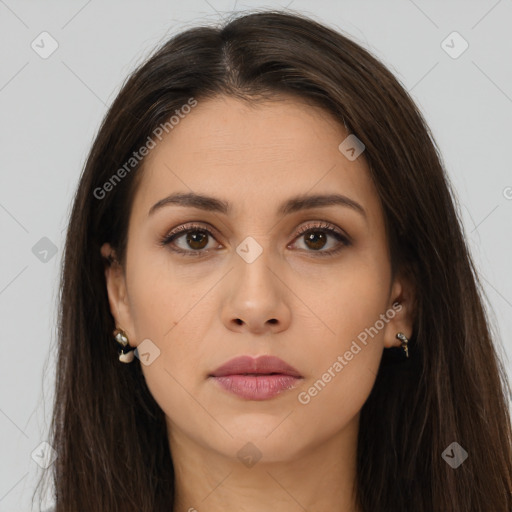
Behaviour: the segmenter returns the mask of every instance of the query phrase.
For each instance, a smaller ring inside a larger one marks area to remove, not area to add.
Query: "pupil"
[[[187,238],[187,243],[194,249],[200,249],[204,248],[207,244],[203,242],[205,242],[207,238],[206,234],[197,231],[188,233]]]
[[[325,233],[321,232],[312,232],[306,235],[306,243],[307,245],[309,241],[313,245],[309,245],[311,248],[316,249],[320,249],[324,246],[326,241],[326,237]]]

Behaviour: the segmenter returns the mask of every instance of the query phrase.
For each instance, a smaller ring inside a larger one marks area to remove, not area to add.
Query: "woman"
[[[241,16],[218,28],[198,27],[174,36],[130,77],[109,110],[91,150],[76,194],[68,231],[61,285],[60,340],[52,438],[58,457],[54,465],[56,512],[71,511],[332,510],[347,511],[512,511],[512,437],[508,402],[511,393],[482,305],[482,292],[462,233],[450,186],[429,128],[405,90],[382,64],[350,39],[303,16],[269,11]]]

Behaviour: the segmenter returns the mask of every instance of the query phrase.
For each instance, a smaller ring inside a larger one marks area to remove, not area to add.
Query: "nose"
[[[235,268],[229,273],[229,280],[225,289],[225,298],[221,314],[223,322],[229,330],[239,332],[247,332],[260,335],[270,333],[277,333],[287,329],[291,321],[290,298],[290,292],[279,272],[279,263],[271,261],[269,250],[263,250],[259,257],[250,263],[236,254],[234,264]]]

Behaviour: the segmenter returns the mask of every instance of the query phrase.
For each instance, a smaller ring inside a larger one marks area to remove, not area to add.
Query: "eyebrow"
[[[277,212],[279,215],[285,215],[308,209],[332,206],[345,206],[357,212],[366,218],[366,210],[357,202],[344,195],[338,194],[326,194],[324,195],[302,195],[293,197],[282,203]],[[174,193],[160,200],[151,207],[148,213],[148,217],[165,206],[172,205],[195,208],[207,211],[229,214],[232,209],[228,202],[209,196],[192,193]]]

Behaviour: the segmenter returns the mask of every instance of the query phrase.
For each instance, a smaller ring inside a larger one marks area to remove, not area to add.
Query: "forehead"
[[[299,195],[339,193],[363,204],[369,215],[378,215],[379,202],[363,156],[351,161],[339,149],[339,145],[349,135],[342,124],[338,122],[325,110],[288,96],[279,97],[272,101],[249,103],[230,97],[223,96],[201,101],[170,130],[147,156],[142,170],[143,176],[135,197],[132,211],[140,215],[147,215],[152,205],[173,192],[205,194],[229,201],[233,215],[246,214],[271,215],[287,198]]]

